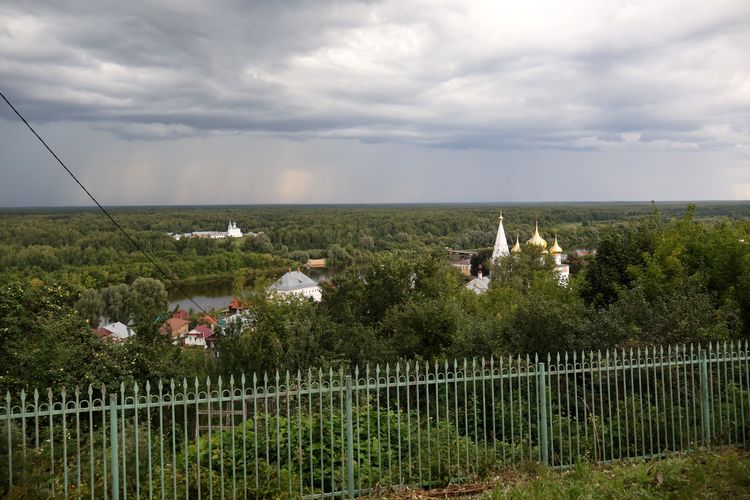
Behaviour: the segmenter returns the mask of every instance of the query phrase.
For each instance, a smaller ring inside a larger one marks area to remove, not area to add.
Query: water
[[[191,301],[186,298],[184,294],[188,295],[204,309],[224,309],[233,298],[231,281],[223,282],[215,282],[181,286],[181,290],[171,289],[168,291],[169,309],[172,310],[177,307],[187,310],[194,309],[198,309]]]
[[[214,282],[181,286],[181,291],[174,289],[168,290],[169,310],[173,310],[177,307],[188,311],[197,309],[195,305],[180,292],[182,291],[188,295],[203,308],[207,310],[212,309],[225,309],[236,295],[232,293],[232,281],[220,282]],[[310,269],[302,271],[317,283],[330,279],[331,272],[327,269]]]

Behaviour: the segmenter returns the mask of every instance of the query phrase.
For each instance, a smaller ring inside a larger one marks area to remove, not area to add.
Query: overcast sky
[[[310,203],[468,201],[683,200],[750,199],[750,0],[532,1],[245,2],[241,1],[3,1],[0,5],[0,87],[103,204]],[[0,102],[0,206],[83,204],[87,198]]]

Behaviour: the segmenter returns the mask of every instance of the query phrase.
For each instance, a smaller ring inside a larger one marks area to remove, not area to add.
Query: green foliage
[[[505,258],[492,269],[490,291],[479,296],[465,290],[463,277],[447,263],[446,245],[479,250],[474,267],[487,260],[496,229],[497,206],[314,207],[261,207],[202,209],[118,210],[116,215],[143,245],[182,278],[201,280],[212,276],[234,281],[236,290],[251,285],[249,322],[218,335],[218,360],[181,352],[156,332],[167,311],[166,293],[156,270],[94,213],[87,211],[18,213],[11,211],[0,212],[0,267],[9,284],[3,291],[2,361],[3,385],[10,387],[96,381],[116,376],[124,378],[171,376],[193,370],[210,375],[390,362],[405,358],[440,360],[453,356],[502,355],[511,352],[555,352],[560,350],[733,339],[750,332],[750,225],[716,217],[740,217],[750,213],[748,204],[706,204],[696,207],[660,206],[661,214],[648,205],[515,206],[505,210],[507,232],[529,233],[535,213],[543,212],[542,229],[557,229],[567,249],[596,246],[597,254],[576,264],[583,271],[564,288],[556,282],[550,257],[526,246],[521,254]],[[316,304],[306,300],[268,301],[264,292],[268,279],[309,258],[325,256],[334,268],[331,281],[323,285],[323,302]],[[181,239],[177,242],[164,233],[222,226],[231,218],[243,228],[263,233],[240,240]],[[114,346],[95,341],[89,329],[101,319],[135,324],[138,335],[132,345]],[[64,376],[45,376],[41,367],[63,367]],[[41,283],[65,283],[60,296]]]
[[[460,314],[457,304],[453,301],[430,298],[424,299],[418,298],[389,308],[382,323],[383,336],[391,342],[398,356],[409,359],[422,356],[427,359],[433,359],[444,353],[446,348],[452,344],[457,333]]]
[[[298,415],[289,418],[266,413],[256,418],[251,417],[243,424],[233,429],[202,436],[179,457],[177,462],[200,460],[207,477],[214,481],[213,487],[216,492],[223,479],[226,491],[231,491],[231,477],[243,477],[246,468],[249,495],[255,498],[278,498],[286,496],[290,486],[294,494],[301,483],[305,494],[346,490],[345,462],[346,438],[342,433],[344,416],[335,405],[331,408],[327,401],[322,413],[302,407]],[[471,437],[460,435],[453,425],[436,426],[430,433],[431,447],[416,448],[417,439],[427,444],[427,429],[423,426],[417,426],[417,414],[383,409],[378,412],[373,405],[363,405],[353,412],[354,472],[358,487],[369,488],[400,484],[409,479],[414,480],[421,463],[421,474],[430,474],[437,485],[477,476],[473,473],[475,443]],[[481,463],[480,474],[487,471],[494,462],[483,450],[476,459]],[[457,459],[468,449],[472,449],[472,462],[468,463]],[[450,469],[446,465],[449,453],[454,461]],[[202,479],[202,490],[207,491],[208,479]],[[227,443],[235,442],[234,448],[228,449]],[[371,432],[379,427],[381,433]],[[223,453],[218,453],[223,444]]]
[[[122,373],[115,353],[111,346],[98,340],[92,333],[89,324],[69,306],[75,296],[70,287],[45,285],[41,283],[33,283],[29,286],[12,284],[0,286],[0,387],[16,392],[22,388],[69,387],[89,384],[113,383]]]
[[[110,321],[128,323],[131,318],[131,312],[130,308],[132,304],[130,297],[130,287],[126,284],[120,284],[118,285],[112,285],[101,290],[101,297],[104,304],[103,315]]]
[[[661,219],[654,214],[650,217],[631,227],[612,229],[603,237],[597,246],[597,254],[586,269],[585,280],[581,292],[582,296],[586,302],[597,307],[603,307],[616,301],[618,292],[622,289],[630,286],[633,280],[631,269],[645,264],[647,256],[655,250],[658,236],[662,228]]]
[[[480,497],[484,500],[493,499],[588,498],[744,498],[750,494],[750,460],[746,453],[732,450],[719,453],[701,452],[685,456],[671,456],[663,460],[647,461],[635,461],[604,468],[580,463],[573,470],[559,472],[539,467],[525,470],[518,468],[504,471],[502,484],[497,485],[492,491]]]
[[[269,236],[264,233],[246,238],[242,248],[247,252],[269,253],[273,252],[273,245]]]
[[[147,325],[152,325],[157,322],[160,314],[166,312],[168,303],[167,298],[167,293],[162,282],[155,279],[142,277],[136,279],[130,287],[129,296],[130,304],[129,308],[132,313],[134,322],[140,327],[139,330],[145,330]],[[138,332],[143,335],[142,331]]]
[[[590,338],[588,317],[589,313],[573,287],[564,287],[560,286],[555,275],[549,272],[535,274],[526,291],[518,301],[513,312],[503,326],[506,351],[522,353],[528,352],[543,354],[578,349],[595,345]]]
[[[100,319],[104,313],[105,304],[99,292],[92,289],[86,289],[81,294],[78,300],[75,304],[75,308],[87,321],[92,328],[95,328],[99,326]]]

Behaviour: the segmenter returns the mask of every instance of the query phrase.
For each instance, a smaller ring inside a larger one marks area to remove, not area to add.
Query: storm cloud
[[[68,151],[82,169],[113,150],[152,155],[152,168],[143,170],[139,184],[186,173],[172,154],[175,141],[229,173],[249,179],[274,170],[309,172],[309,163],[325,164],[326,175],[339,180],[321,200],[280,196],[258,201],[351,201],[354,171],[367,178],[367,165],[383,171],[384,189],[394,193],[402,175],[430,175],[430,165],[463,164],[467,170],[463,189],[445,197],[451,180],[413,198],[394,200],[388,195],[366,201],[460,201],[476,193],[470,180],[499,174],[485,168],[494,163],[512,184],[534,174],[539,180],[558,176],[562,167],[574,178],[623,179],[629,164],[663,169],[665,179],[677,172],[675,164],[693,165],[699,179],[703,168],[715,168],[723,180],[722,187],[669,189],[654,198],[743,197],[750,193],[750,56],[750,3],[744,0],[686,1],[473,2],[449,1],[322,2],[158,1],[149,2],[11,1],[0,4],[0,87],[34,123],[46,126],[53,135],[66,127],[79,131],[77,146]],[[572,199],[643,198],[652,192],[638,189],[605,195],[591,190],[568,192]],[[249,151],[236,144],[237,156],[219,154],[217,145],[238,143],[238,137],[266,157],[265,163],[247,162]],[[8,153],[11,137],[6,123],[1,141],[4,167],[17,170],[25,152]],[[389,159],[375,166],[362,157],[392,158],[397,151],[412,167],[388,172]],[[543,199],[569,199],[551,184],[532,194]],[[273,150],[300,150],[280,163]],[[118,202],[160,202],[138,196]],[[82,144],[81,139],[96,135],[99,144]],[[654,183],[645,172],[639,184]],[[493,200],[492,191],[478,197]],[[6,109],[0,116],[12,120]]]

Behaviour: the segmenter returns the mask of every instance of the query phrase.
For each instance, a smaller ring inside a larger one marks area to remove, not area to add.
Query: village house
[[[209,339],[213,333],[212,329],[207,325],[198,325],[184,336],[183,341],[185,347],[197,347],[205,349],[209,348]]]
[[[99,338],[111,341],[117,343],[122,343],[126,341],[131,337],[135,335],[135,331],[120,321],[113,323],[107,324],[93,330],[95,335]]]
[[[189,332],[189,321],[187,320],[175,317],[172,317],[164,323],[160,329],[160,333],[165,335],[169,335],[173,341],[178,339],[182,337]]]

